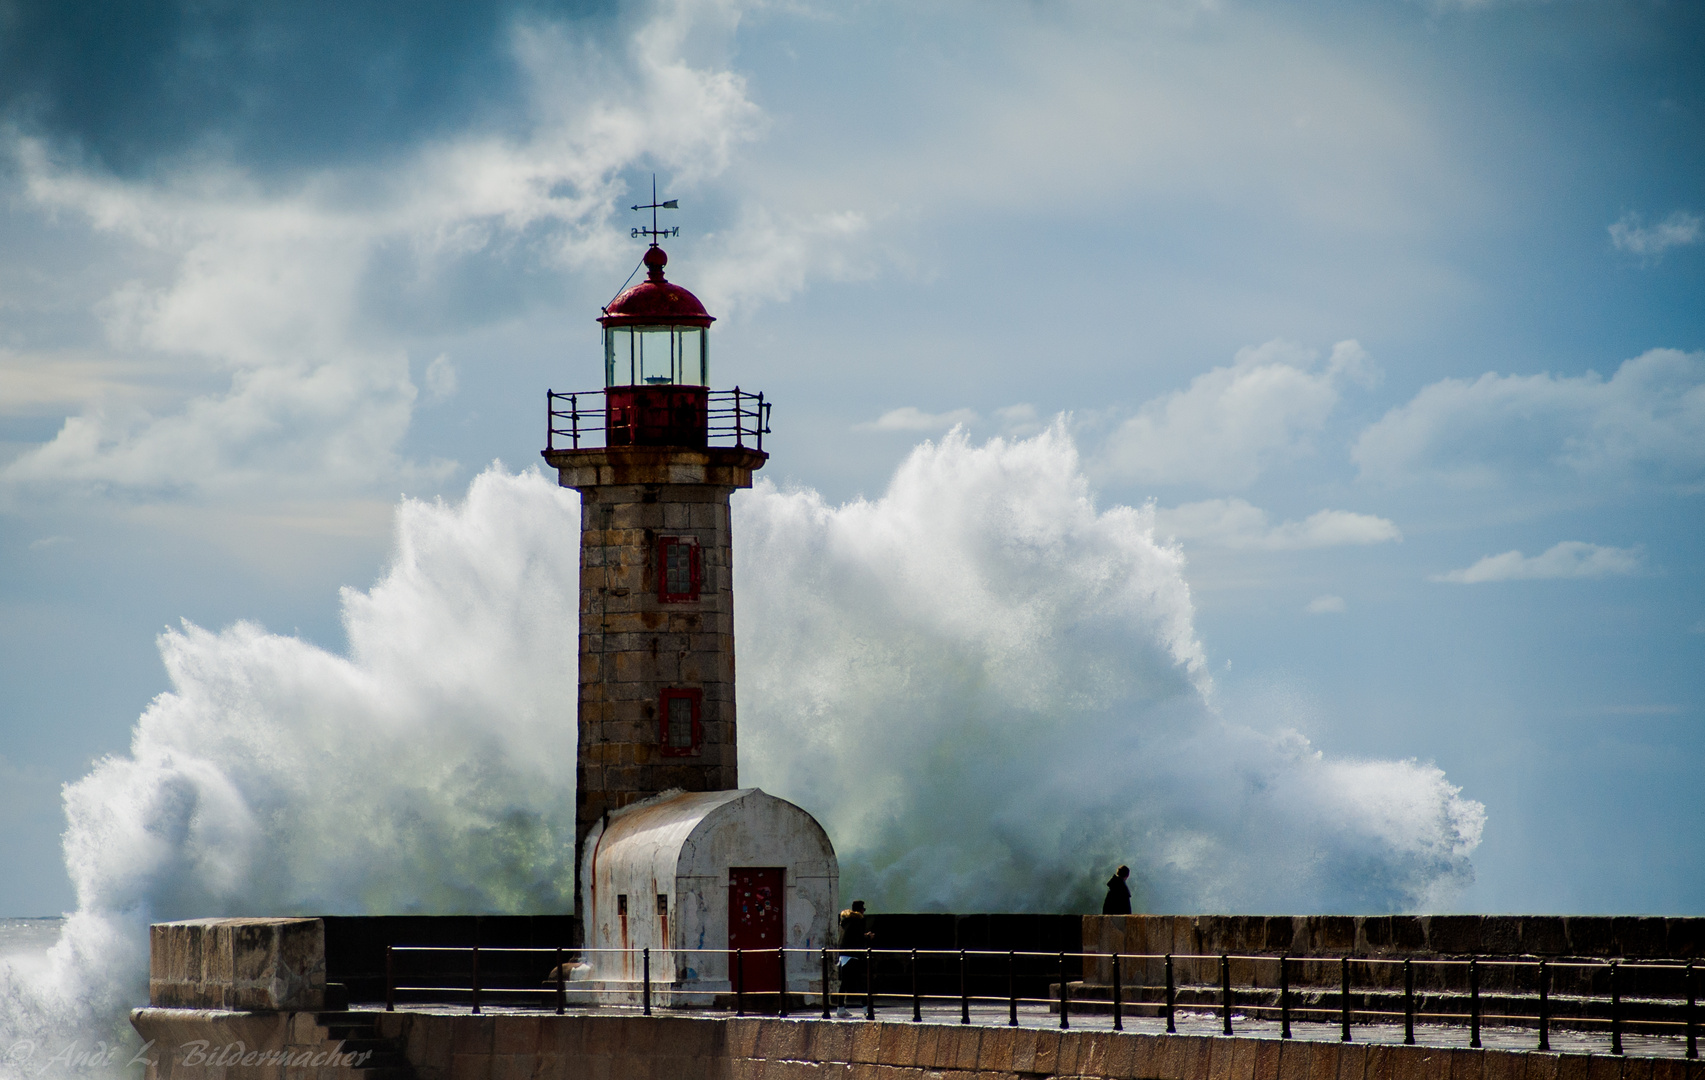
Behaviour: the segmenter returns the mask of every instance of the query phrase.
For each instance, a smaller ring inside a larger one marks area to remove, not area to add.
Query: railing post
[[[1292,1039],[1289,991],[1288,970],[1288,955],[1283,955],[1279,958],[1280,970],[1280,997],[1281,1039]]]
[[[559,945],[556,950],[556,965],[554,970],[556,986],[556,1006],[555,1011],[557,1015],[564,1015],[566,1003],[566,975],[564,969],[563,950]]]
[[[1341,960],[1341,1004],[1340,1015],[1341,1025],[1340,1042],[1352,1042],[1351,1025],[1350,985],[1350,959],[1344,956]]]
[[[1059,1028],[1064,1029],[1069,1029],[1069,990],[1066,967],[1066,953],[1062,951],[1059,956],[1060,997],[1059,1001],[1060,1017]]]
[[[1008,981],[1009,1016],[1009,1026],[1014,1027],[1018,1026],[1018,997],[1016,989],[1015,972],[1015,966],[1016,950],[1009,950],[1007,967]]]
[[[1481,1014],[1477,957],[1471,957],[1469,961],[1470,1017],[1471,1038],[1470,1043],[1471,1048],[1481,1048],[1480,1032]]]
[[[866,949],[866,965],[865,976],[866,984],[865,1007],[865,1019],[870,1020],[875,1020],[874,977],[874,951],[871,947]]]
[[[554,451],[554,392],[547,388],[547,451]]]
[[[481,1013],[480,1000],[480,992],[479,945],[475,944],[472,948],[472,965],[471,974],[472,1014],[477,1015]]]
[[[1414,988],[1414,974],[1412,960],[1406,956],[1403,962],[1404,991],[1405,1033],[1404,1044],[1409,1045],[1415,1045],[1414,1029],[1415,1011]]]
[[[395,987],[393,949],[393,945],[387,944],[386,949],[386,1012],[395,1012]]]
[[[913,1022],[921,1022],[921,1001],[918,977],[918,957],[917,950],[913,949],[910,954]]]
[[[570,408],[573,449],[579,449],[578,415],[578,409],[577,394],[570,394]]]
[[[642,1014],[647,1016],[651,1015],[651,985],[650,952],[649,947],[642,949]]]
[[[1112,975],[1112,992],[1113,1026],[1114,1030],[1123,1030],[1122,1015],[1122,983],[1119,954],[1115,953],[1111,955]]]
[[[1612,1041],[1611,1053],[1618,1055],[1623,1053],[1621,1022],[1621,1010],[1620,991],[1617,960],[1610,961],[1609,979],[1611,996],[1611,1011],[1610,1022]]]
[[[789,1015],[787,1003],[787,985],[786,948],[778,946],[779,983],[777,1016],[784,1017]]]
[[[1550,1019],[1549,986],[1550,975],[1547,961],[1542,957],[1539,962],[1538,983],[1539,1009],[1538,1024],[1539,1028],[1537,1050],[1550,1051],[1549,1029]]]
[[[829,1019],[831,1014],[830,981],[830,966],[829,951],[826,946],[821,949],[821,989],[822,1019]]]
[[[1165,956],[1165,995],[1166,1029],[1167,1033],[1175,1033],[1175,989],[1173,959],[1172,953]]]
[[[1685,1054],[1688,1059],[1698,1059],[1698,1025],[1697,992],[1695,978],[1695,960],[1688,959],[1685,969],[1685,975],[1687,1003],[1685,1016],[1686,1046]]]
[[[959,956],[959,974],[961,1009],[961,1024],[966,1025],[970,1023],[968,986],[967,979],[967,951],[961,948]]]
[[[736,1016],[744,1016],[744,974],[743,950],[737,949],[734,953],[736,970],[735,975],[735,988]]]
[[[741,403],[742,393],[737,384],[733,389],[734,399],[734,425],[736,437],[736,448],[743,448],[743,415],[741,409]]]
[[[1224,1034],[1229,1035],[1233,1034],[1232,1017],[1232,995],[1229,964],[1229,956],[1223,952],[1220,957],[1220,969],[1222,989],[1222,1029]]]

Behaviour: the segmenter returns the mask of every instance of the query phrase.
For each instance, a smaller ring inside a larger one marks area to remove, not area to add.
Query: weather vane
[[[653,247],[657,246],[657,238],[678,236],[678,226],[670,229],[659,229],[657,215],[657,209],[678,209],[678,201],[674,199],[660,202],[657,199],[655,173],[652,178],[652,191],[653,201],[649,204],[636,204],[630,208],[634,211],[648,209],[652,211],[652,227],[648,229],[635,227],[630,230],[630,236],[636,238],[642,236],[649,237]]]

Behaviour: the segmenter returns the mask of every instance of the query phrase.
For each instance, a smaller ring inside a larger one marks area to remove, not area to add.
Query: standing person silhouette
[[[855,994],[862,995],[865,991],[869,973],[864,950],[870,948],[875,936],[867,927],[865,901],[855,899],[850,908],[840,912],[841,947],[838,962],[842,1003],[838,1016],[849,1016],[847,1006]]]
[[[1131,915],[1131,893],[1126,882],[1130,874],[1130,868],[1122,864],[1107,884],[1107,892],[1102,908],[1102,915]]]

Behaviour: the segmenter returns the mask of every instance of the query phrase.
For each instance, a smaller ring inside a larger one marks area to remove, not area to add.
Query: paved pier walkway
[[[1632,1057],[1684,1058],[1685,1038],[1623,1031],[1624,1056]],[[1553,1029],[1550,1035],[1551,1053],[1611,1055],[1610,1033]],[[1482,1048],[1527,1051],[1537,1050],[1536,1028],[1484,1025],[1481,1031]],[[1468,1026],[1416,1023],[1416,1045],[1444,1048],[1468,1048],[1471,1042]],[[1220,1013],[1178,1010],[1177,1034],[1205,1036],[1224,1035]],[[1352,1042],[1376,1045],[1403,1044],[1405,1031],[1401,1024],[1353,1024]],[[1342,1030],[1337,1022],[1292,1021],[1293,1041],[1339,1043]],[[1236,1037],[1279,1040],[1280,1024],[1275,1020],[1253,1019],[1233,1010],[1233,1027]],[[1010,1013],[1005,1003],[984,1002],[971,1005],[971,1024],[984,1027],[1007,1027]],[[1040,1004],[1023,1004],[1018,1013],[1019,1027],[1059,1029],[1059,1015]],[[926,1023],[959,1025],[961,1013],[958,1003],[926,1002],[920,1013]],[[437,1015],[468,1015],[468,1004],[405,1003],[397,1005],[397,1012]],[[909,1000],[880,1003],[875,1019],[888,1023],[909,1022],[913,1016]],[[1112,1031],[1111,1014],[1071,1014],[1071,1031]],[[1159,1034],[1166,1032],[1163,1018],[1125,1016],[1123,1030],[1128,1033]],[[730,1010],[657,1008],[654,1016],[726,1018],[736,1015]],[[614,1006],[568,1007],[568,1015],[637,1016],[639,1008]],[[482,1016],[553,1014],[555,1010],[485,1004]],[[831,1022],[853,1025],[866,1023],[861,1006],[842,1015],[831,1014]],[[793,1010],[789,1018],[822,1021],[820,1008]],[[364,1003],[351,1006],[354,1011],[383,1011],[384,1005]],[[747,1016],[766,1015],[748,1011]]]

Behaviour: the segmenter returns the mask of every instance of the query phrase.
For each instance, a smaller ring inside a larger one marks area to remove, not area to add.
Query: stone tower
[[[708,330],[713,319],[690,292],[664,279],[667,256],[653,241],[643,260],[649,276],[604,308],[605,389],[601,392],[550,395],[550,434],[544,458],[581,497],[576,868],[581,871],[587,833],[611,811],[671,788],[704,793],[737,788],[730,496],[768,459],[761,447],[769,416],[761,395],[708,388]]]

